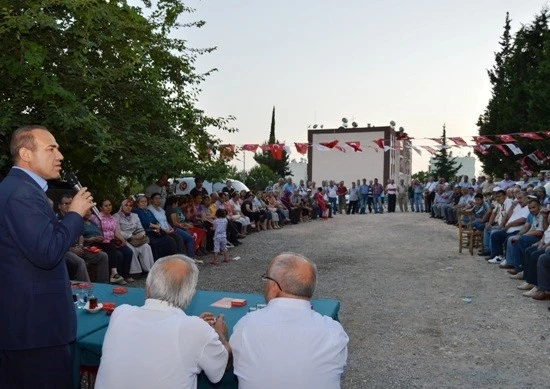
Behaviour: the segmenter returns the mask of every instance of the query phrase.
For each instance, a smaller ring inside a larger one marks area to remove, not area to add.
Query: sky
[[[513,33],[523,24],[528,24],[549,2],[541,0],[399,0],[347,0],[335,1],[313,0],[275,1],[259,0],[188,0],[185,4],[195,9],[194,13],[185,15],[180,21],[205,20],[206,25],[198,29],[185,28],[173,34],[188,41],[190,48],[218,47],[214,52],[199,57],[195,64],[198,73],[218,68],[201,86],[198,106],[211,116],[235,116],[234,126],[239,129],[238,133],[214,132],[222,141],[239,145],[246,143],[263,143],[269,136],[272,107],[276,107],[276,137],[288,144],[307,141],[307,127],[316,124],[329,128],[340,127],[342,117],[357,122],[360,127],[368,125],[385,126],[392,120],[414,138],[439,137],[445,123],[448,136],[468,137],[477,134],[476,122],[488,103],[491,92],[486,70],[494,65],[494,52],[499,50],[498,40],[502,34],[506,12],[510,12]],[[422,157],[413,152],[413,172],[427,170],[429,155],[424,151]],[[472,148],[454,149],[454,155],[465,155]],[[416,140],[415,145],[435,145],[430,140]],[[247,169],[252,165],[252,154],[246,151]],[[293,147],[291,158],[300,158]]]

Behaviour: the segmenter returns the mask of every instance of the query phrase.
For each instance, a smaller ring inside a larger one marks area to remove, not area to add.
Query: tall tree
[[[532,23],[522,26],[512,38],[510,32],[510,20],[507,14],[503,35],[500,42],[501,50],[495,54],[495,64],[488,73],[492,88],[492,95],[484,112],[478,120],[479,131],[480,135],[508,134],[512,133],[537,131],[548,128],[550,121],[547,108],[550,107],[550,94],[548,90],[548,52],[550,36],[548,25],[548,11],[543,10]],[[484,170],[488,173],[500,176],[504,173],[518,174],[520,167],[517,157],[508,157],[495,147],[491,147],[486,155],[478,155],[484,166]],[[519,138],[517,143],[524,153],[528,154],[537,149],[546,150],[550,147],[548,141],[533,142]]]
[[[282,149],[282,155],[281,159],[276,159],[273,155],[272,151],[268,150],[265,150],[261,153],[255,154],[254,158],[257,163],[265,166],[270,169],[279,177],[285,177],[293,174],[292,173],[289,168],[289,157],[286,151]],[[269,139],[267,143],[264,144],[269,145],[279,144],[279,142],[276,138],[275,133],[275,107],[273,107],[272,114]]]
[[[193,65],[198,55],[209,52],[214,49],[188,50],[185,40],[173,38],[174,30],[185,27],[202,27],[203,21],[180,24],[177,17],[192,11],[179,0],[142,1],[148,16],[144,15],[142,8],[129,5],[127,1],[65,0],[0,0],[0,73],[10,77],[0,77],[0,134],[4,140],[1,145],[0,171],[5,172],[9,167],[7,147],[11,133],[20,125],[30,123],[43,124],[52,130],[65,156],[65,167],[78,173],[79,177],[97,193],[119,195],[122,190],[121,183],[147,182],[164,171],[176,174],[183,170],[225,169],[226,164],[223,160],[199,159],[200,152],[220,142],[207,132],[208,126],[230,130],[228,118],[211,118],[195,106],[199,85],[210,72],[198,75]]]
[[[458,171],[462,166],[462,164],[456,165],[456,157],[452,158],[448,155],[447,151],[448,145],[447,147],[446,128],[444,124],[443,126],[440,149],[433,158],[435,169],[429,173],[434,176],[437,180],[438,177],[444,177],[446,181],[450,181],[454,177]]]

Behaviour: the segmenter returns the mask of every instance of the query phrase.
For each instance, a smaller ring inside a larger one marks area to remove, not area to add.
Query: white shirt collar
[[[271,299],[267,306],[272,306],[284,308],[305,309],[312,310],[311,303],[309,300],[290,298],[281,297],[277,298]]]
[[[145,300],[144,309],[163,311],[173,311],[173,312],[185,314],[185,312],[181,309],[177,307],[170,305],[168,302],[156,299],[149,298]]]

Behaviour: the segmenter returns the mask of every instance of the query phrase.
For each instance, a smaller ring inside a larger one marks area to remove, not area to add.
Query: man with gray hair
[[[222,314],[216,318],[210,313],[204,313],[197,317],[186,315],[183,309],[187,307],[194,294],[198,279],[198,269],[193,260],[183,255],[173,255],[158,259],[149,272],[146,282],[146,298],[145,305],[141,307],[123,305],[114,309],[104,341],[101,362],[95,386],[97,388],[197,388],[197,374],[204,371],[209,380],[215,383],[220,381],[229,363],[231,352],[227,339],[227,328]]]
[[[303,256],[293,253],[282,253],[272,260],[267,271],[262,277],[265,283],[264,292],[265,299],[268,304],[266,308],[247,314],[235,326],[230,342],[234,355],[234,373],[239,378],[239,389],[261,388],[266,389],[292,388],[309,389],[329,389],[340,388],[340,381],[346,365],[348,337],[339,323],[329,317],[320,315],[312,309],[310,301],[315,288],[317,275],[316,265]]]

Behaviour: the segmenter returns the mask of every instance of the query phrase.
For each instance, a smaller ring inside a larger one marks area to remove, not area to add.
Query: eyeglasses
[[[279,291],[283,291],[279,283],[274,279],[266,275],[268,274],[264,273],[261,277],[263,281],[265,281],[269,280],[275,282],[278,287],[281,290]]]

